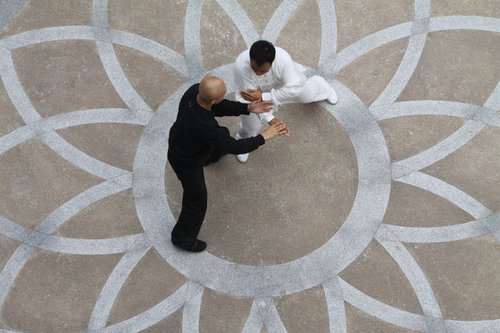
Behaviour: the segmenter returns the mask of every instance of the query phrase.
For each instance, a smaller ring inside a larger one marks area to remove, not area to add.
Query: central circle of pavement
[[[324,102],[320,104],[339,122],[349,136],[355,150],[359,172],[357,193],[350,213],[341,227],[328,241],[316,250],[305,256],[283,264],[264,266],[252,266],[237,264],[212,255],[207,251],[195,254],[179,250],[170,243],[170,232],[176,222],[168,204],[165,186],[165,168],[167,161],[168,137],[169,130],[176,118],[179,99],[190,84],[183,85],[165,101],[146,127],[140,142],[134,163],[133,178],[133,187],[136,210],[142,225],[152,244],[168,263],[191,280],[214,290],[238,296],[257,297],[269,297],[295,293],[315,286],[333,277],[355,260],[371,242],[383,219],[389,198],[391,183],[390,159],[385,140],[377,123],[367,108],[354,93],[334,80],[332,84],[339,96],[339,103],[333,107]],[[335,204],[334,197],[331,204]]]

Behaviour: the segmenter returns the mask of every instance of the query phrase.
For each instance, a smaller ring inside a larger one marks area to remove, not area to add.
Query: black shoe
[[[205,250],[207,246],[207,243],[198,239],[192,244],[190,245],[177,244],[173,242],[172,242],[174,245],[187,251],[194,252],[201,252]]]

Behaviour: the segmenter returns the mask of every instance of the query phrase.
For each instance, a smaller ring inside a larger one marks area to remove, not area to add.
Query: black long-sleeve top
[[[247,109],[248,105],[238,102],[226,100],[214,105],[211,111],[205,109],[197,103],[196,98],[199,88],[199,84],[195,84],[188,89],[181,99],[178,114],[176,120],[170,129],[169,140],[169,158],[177,160],[176,162],[188,165],[202,165],[208,160],[213,149],[217,149],[232,154],[241,154],[251,152],[266,142],[261,134],[254,137],[237,140],[231,137],[228,129],[218,124],[215,118],[217,116],[238,116],[242,114],[249,114]]]

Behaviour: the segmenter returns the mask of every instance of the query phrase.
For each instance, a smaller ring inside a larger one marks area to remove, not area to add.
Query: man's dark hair
[[[255,61],[259,67],[263,65],[263,64],[268,63],[272,64],[275,58],[276,53],[275,48],[272,43],[265,40],[261,40],[254,42],[250,49],[250,59]]]

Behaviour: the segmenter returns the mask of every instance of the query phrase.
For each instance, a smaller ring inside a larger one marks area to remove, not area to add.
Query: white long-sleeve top
[[[272,101],[275,105],[279,105],[288,102],[297,96],[301,90],[306,78],[302,72],[306,69],[302,65],[296,64],[285,50],[276,46],[276,55],[270,70],[265,74],[257,76],[250,66],[250,59],[249,50],[242,52],[237,58],[234,65],[234,75],[236,87],[235,95],[237,100],[244,103],[249,103],[241,95],[241,90],[252,89],[259,89],[263,92],[261,98],[265,101]],[[258,114],[261,121],[268,122],[274,118],[273,114],[273,110],[266,113]]]

